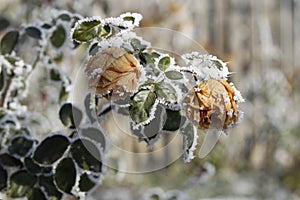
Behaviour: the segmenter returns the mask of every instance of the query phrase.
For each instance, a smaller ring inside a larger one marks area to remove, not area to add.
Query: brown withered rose
[[[112,47],[105,50],[100,53],[93,56],[89,61],[86,67],[85,71],[89,79],[89,88],[92,89],[95,94],[101,95],[109,99],[117,99],[126,96],[131,95],[134,90],[136,90],[138,80],[141,74],[139,67],[140,66],[139,62],[133,55],[128,53],[123,49],[115,47]]]
[[[189,120],[201,130],[210,129],[226,129],[233,124],[238,121],[239,116],[238,114],[237,103],[234,98],[234,89],[230,86],[226,80],[220,80],[211,79],[202,82],[194,87],[183,100],[185,106],[186,114]]]

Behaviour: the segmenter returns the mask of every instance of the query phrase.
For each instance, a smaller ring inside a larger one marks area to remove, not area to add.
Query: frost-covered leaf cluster
[[[104,165],[105,157],[109,144],[106,135],[102,129],[94,127],[87,123],[82,128],[83,113],[81,109],[68,103],[62,105],[59,113],[61,121],[66,127],[72,129],[73,133],[69,135],[64,132],[56,132],[49,134],[41,140],[37,141],[29,129],[22,127],[20,122],[17,118],[13,118],[13,114],[2,114],[0,120],[1,151],[0,152],[0,170],[1,176],[0,189],[5,191],[7,196],[13,198],[27,197],[29,199],[33,198],[44,199],[61,199],[67,194],[80,198],[84,197],[86,193],[93,189],[96,185],[100,184],[103,176],[106,170]]]
[[[108,146],[107,137],[102,129],[94,127],[78,106],[66,102],[71,91],[72,82],[69,76],[60,65],[65,57],[70,56],[79,44],[69,40],[69,31],[82,16],[64,11],[54,11],[51,18],[46,21],[39,21],[34,24],[24,25],[17,30],[7,31],[0,40],[0,89],[1,93],[0,100],[1,107],[0,116],[0,190],[4,192],[8,198],[49,199],[61,199],[68,194],[78,198],[84,198],[85,194],[99,184],[105,171],[104,161]],[[43,126],[39,121],[35,121],[32,117],[36,114],[31,108],[40,103],[37,98],[40,94],[35,92],[34,86],[39,86],[42,93],[43,100],[42,105],[48,106],[52,109],[53,104],[62,104],[60,110],[55,112],[57,117],[65,127],[65,131],[53,132],[42,132]],[[30,129],[36,125],[44,135],[39,135]],[[57,93],[57,99],[48,100],[54,96],[53,91]],[[32,102],[32,97],[32,93],[35,94]]]

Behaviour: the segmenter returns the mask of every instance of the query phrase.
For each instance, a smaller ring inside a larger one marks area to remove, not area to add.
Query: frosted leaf
[[[158,102],[156,99],[156,96],[152,91],[148,90],[143,90],[139,92],[133,97],[131,104],[133,105],[130,108],[130,113],[131,119],[135,122],[137,126],[144,125],[148,124],[154,117],[155,112]]]
[[[151,46],[151,44],[140,37],[136,35],[136,33],[129,31],[124,31],[126,30],[120,32],[116,33],[115,33],[114,37],[102,38],[102,40],[98,42],[98,46],[99,48],[98,52],[104,51],[106,49],[111,47],[115,47],[127,49],[130,51],[134,52],[135,50],[134,45],[133,47],[132,41],[133,39],[139,41],[141,45],[145,46],[147,48]]]
[[[186,121],[184,126],[181,128],[181,132],[183,135],[183,151],[184,149],[183,156],[184,162],[190,162],[195,156],[194,157],[194,152],[196,149],[198,137],[197,133],[197,129],[190,123],[187,121]]]
[[[183,68],[183,70],[194,72],[196,76],[199,81],[206,80],[210,78],[219,79],[225,79],[225,81],[230,74],[231,74],[229,71],[226,63],[219,59],[215,56],[209,55],[203,55],[198,52],[193,52],[188,54],[184,54],[182,57],[184,61],[188,64],[188,67]]]
[[[177,102],[178,99],[176,91],[172,85],[168,83],[162,83],[158,84],[155,84],[155,92],[159,100],[163,103],[169,104],[173,104]]]
[[[78,42],[89,42],[91,41],[95,38],[100,35],[102,29],[101,25],[103,24],[101,18],[99,17],[93,17],[89,18],[85,18],[77,21],[74,27],[71,31],[70,36],[71,34],[72,39]]]
[[[160,69],[160,70],[165,71],[167,68],[175,66],[176,63],[174,58],[167,54],[160,54],[160,56],[154,59],[155,61],[154,65]]]
[[[142,19],[143,18],[141,14],[137,13],[132,13],[128,12],[126,13],[125,13],[121,15],[120,14],[120,18],[122,18],[124,20],[128,19],[132,20],[129,18],[134,18],[133,23],[132,23],[134,27],[138,27],[140,22]]]
[[[148,147],[151,148],[160,138],[162,134],[162,130],[165,122],[166,122],[166,114],[165,110],[162,106],[158,105],[156,111],[155,109],[154,117],[152,121],[146,125],[140,126],[138,128],[134,128],[135,124],[131,124],[131,128],[133,129],[133,134],[137,136],[139,139],[139,141],[143,141],[146,142]]]
[[[142,17],[140,14],[136,13],[126,13],[116,18],[114,18],[112,17],[103,19],[103,24],[108,24],[112,26],[117,27],[122,29],[121,32],[131,31],[134,27],[138,27],[139,25],[139,23],[142,18]]]
[[[174,70],[168,70],[170,71],[166,71],[165,74],[168,79],[173,80],[179,80],[183,78],[183,74],[181,72]]]

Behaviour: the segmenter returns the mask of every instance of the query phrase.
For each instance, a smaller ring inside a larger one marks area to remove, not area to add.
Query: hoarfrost
[[[137,123],[133,122],[133,128],[134,130],[138,130],[139,128],[148,124],[155,118],[155,112],[159,103],[160,102],[156,99],[151,109],[149,114],[149,118],[146,120],[140,123]]]
[[[242,96],[240,91],[236,89],[236,88],[233,83],[230,83],[230,86],[233,88],[234,92],[234,97],[233,97],[235,101],[239,102],[237,103],[245,102],[245,100]]]
[[[223,79],[227,80],[227,77],[231,74],[229,71],[226,63],[219,59],[215,56],[204,54],[206,55],[203,55],[198,52],[194,52],[182,55],[183,60],[188,64],[187,70],[191,70],[196,73],[197,76],[200,81],[209,79],[210,78],[219,79]]]
[[[193,126],[193,141],[190,148],[188,148],[188,136],[184,135],[183,134],[184,140],[184,147],[187,149],[184,149],[184,162],[188,163],[189,162],[193,159],[195,158],[194,153],[194,152],[196,149],[196,147],[198,143],[197,141],[199,136],[197,134],[197,130],[195,126]]]

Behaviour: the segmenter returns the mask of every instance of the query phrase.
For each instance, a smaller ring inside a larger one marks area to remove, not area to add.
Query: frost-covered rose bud
[[[207,129],[226,129],[233,126],[238,122],[241,117],[242,112],[238,110],[237,103],[242,102],[243,98],[241,97],[240,92],[236,90],[234,86],[229,84],[226,80],[210,79],[202,82],[194,87],[188,94],[183,101],[185,107],[186,115],[190,121],[200,129],[204,130]]]
[[[89,79],[89,88],[93,90],[94,93],[105,97],[109,99],[116,99],[124,97],[132,94],[136,89],[138,80],[141,74],[139,62],[133,55],[128,53],[123,49],[115,47],[111,47],[92,57],[89,61],[86,67],[85,71]]]

